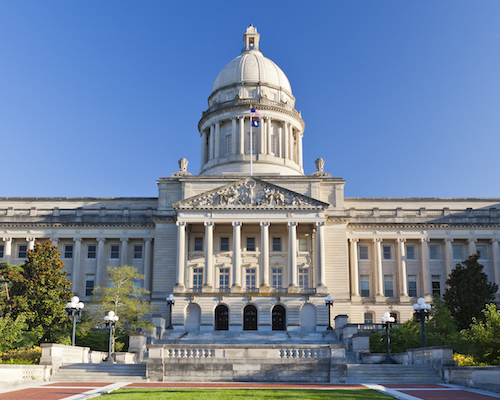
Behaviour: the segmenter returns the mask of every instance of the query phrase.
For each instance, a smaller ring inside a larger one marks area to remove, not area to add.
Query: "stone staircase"
[[[62,365],[53,378],[52,381],[69,382],[147,382],[146,375],[146,364],[120,364],[104,363],[98,364],[83,363],[79,364]]]
[[[433,369],[427,366],[413,365],[387,364],[347,364],[347,383],[372,383],[376,384],[401,383],[423,383],[430,384],[443,382],[438,373]]]

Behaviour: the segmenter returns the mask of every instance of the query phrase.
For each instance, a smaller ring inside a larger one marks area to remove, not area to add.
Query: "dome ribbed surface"
[[[238,83],[267,85],[277,87],[292,94],[291,86],[284,72],[271,60],[263,56],[260,51],[250,51],[242,54],[231,61],[226,66],[218,75],[215,80],[212,89],[212,93],[223,87]]]

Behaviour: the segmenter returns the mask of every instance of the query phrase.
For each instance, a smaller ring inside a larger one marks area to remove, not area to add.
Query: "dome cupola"
[[[199,124],[199,128],[202,141],[201,147],[202,153],[200,174],[209,175],[230,174],[257,175],[268,174],[291,175],[303,175],[302,160],[302,136],[304,129],[304,123],[299,112],[295,110],[295,99],[288,79],[282,70],[271,60],[265,57],[260,50],[260,37],[256,28],[250,25],[243,36],[244,47],[240,55],[228,63],[217,76],[213,84],[211,94],[208,99],[208,110],[204,112]],[[258,111],[251,116],[252,107]]]

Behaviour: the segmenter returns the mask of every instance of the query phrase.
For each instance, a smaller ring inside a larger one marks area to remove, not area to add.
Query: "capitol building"
[[[325,298],[329,293],[335,300],[330,316],[347,315],[351,323],[373,323],[389,312],[399,321],[410,320],[418,296],[431,301],[433,294],[444,294],[448,276],[456,264],[478,251],[490,281],[500,284],[500,199],[460,198],[344,198],[344,179],[332,177],[321,158],[306,161],[317,166],[312,175],[304,175],[303,146],[307,144],[307,133],[300,111],[295,109],[295,100],[290,83],[283,71],[259,50],[260,36],[255,27],[249,26],[243,36],[243,51],[225,66],[215,79],[199,124],[201,168],[198,174],[189,170],[188,161],[182,158],[177,172],[157,180],[158,198],[0,198],[0,261],[17,264],[25,261],[27,250],[33,248],[35,241],[51,240],[58,247],[74,292],[85,301],[90,301],[94,287],[107,285],[107,266],[133,265],[146,277],[138,284],[150,291],[150,301],[159,309],[152,319],[161,329],[169,312],[165,299],[172,292],[176,299],[172,312],[172,322],[176,330],[199,331],[324,331],[329,324]]]

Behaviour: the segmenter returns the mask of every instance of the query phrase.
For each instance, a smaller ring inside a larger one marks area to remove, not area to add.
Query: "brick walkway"
[[[26,388],[20,388],[0,391],[0,400],[83,400],[92,398],[121,387],[134,388],[162,388],[166,389],[173,388],[205,388],[209,389],[224,388],[263,389],[315,389],[319,390],[348,389],[357,389],[370,388],[404,400],[487,400],[500,399],[500,395],[494,393],[461,387],[454,385],[396,384],[387,384],[383,385],[367,384],[363,385],[355,384],[301,384],[279,383],[157,383],[99,383],[77,382],[72,383],[64,382],[43,384]]]

